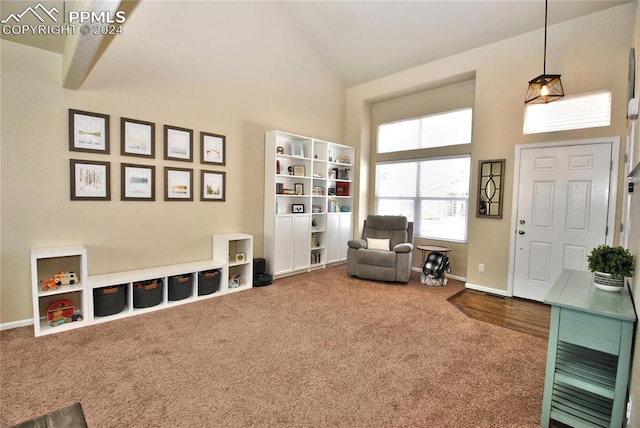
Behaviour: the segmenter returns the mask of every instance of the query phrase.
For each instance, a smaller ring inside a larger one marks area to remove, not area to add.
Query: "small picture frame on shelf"
[[[75,151],[96,152],[98,153],[109,154],[109,115],[71,109],[69,109],[69,151]]]
[[[304,146],[300,143],[291,143],[291,155],[297,157],[304,157]]]
[[[71,200],[99,200],[106,201],[110,200],[110,162],[104,162],[80,160],[70,159],[70,196]]]
[[[304,195],[304,184],[302,183],[295,183],[294,186],[294,190],[296,195],[300,195],[298,196]]]
[[[164,125],[164,145],[165,151],[164,160],[174,160],[192,162],[193,158],[193,130],[168,125]]]
[[[121,118],[121,155],[134,156],[150,158],[155,158],[155,124],[150,122],[143,121],[127,118]]]
[[[164,167],[165,187],[164,201],[193,201],[193,195],[192,191],[193,187],[193,169],[176,168]]]
[[[304,213],[304,204],[292,204],[292,213]]]
[[[304,176],[306,175],[306,171],[305,166],[299,165],[294,165],[293,168],[293,175],[296,176]]]

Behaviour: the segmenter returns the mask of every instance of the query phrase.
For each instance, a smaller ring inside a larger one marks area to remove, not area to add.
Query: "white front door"
[[[513,295],[542,302],[562,269],[587,270],[587,256],[593,247],[606,243],[612,154],[612,143],[598,143],[579,145],[525,149],[520,152],[520,171],[517,209],[513,282]]]

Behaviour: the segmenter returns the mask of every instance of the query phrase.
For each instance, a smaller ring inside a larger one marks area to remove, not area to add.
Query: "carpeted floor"
[[[89,427],[338,427],[539,427],[547,344],[545,340],[467,318],[446,299],[463,288],[455,280],[440,289],[421,285],[416,275],[408,285],[371,282],[348,277],[343,265],[277,280],[269,286],[36,339],[31,328],[20,328],[1,332],[1,426],[14,424],[80,401]]]

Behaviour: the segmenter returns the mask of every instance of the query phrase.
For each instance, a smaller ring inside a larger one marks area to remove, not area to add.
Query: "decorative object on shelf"
[[[188,162],[192,162],[193,158],[193,130],[168,125],[164,125],[164,160],[175,160]]]
[[[239,274],[235,274],[230,277],[229,282],[229,288],[232,289],[238,288],[244,281],[244,279],[243,275]]]
[[[302,144],[298,143],[291,143],[291,155],[297,157],[304,157],[304,148]]]
[[[304,213],[304,204],[292,204],[292,213]]]
[[[276,151],[277,154],[284,154],[284,147],[280,146],[277,146]]]
[[[295,183],[294,186],[294,190],[296,195],[304,195],[304,184],[302,183]]]
[[[219,201],[224,202],[226,198],[226,172],[209,171],[203,170],[201,172],[201,194],[200,201]]]
[[[306,174],[305,166],[298,165],[294,165],[293,168],[293,175],[296,176],[305,176]]]
[[[548,0],[545,0],[545,14],[544,37],[544,49],[543,70],[543,74],[529,81],[529,85],[525,99],[525,104],[530,103],[548,103],[556,100],[564,96],[563,86],[560,78],[561,74],[555,74],[551,75],[546,74],[546,62],[547,40],[547,22]]]
[[[110,200],[110,162],[87,161],[70,159],[70,194],[71,200]]]
[[[476,217],[502,219],[504,175],[505,167],[505,159],[497,159],[495,160],[483,160],[479,161],[478,198],[478,204]]]
[[[110,150],[109,143],[109,115],[71,109],[69,109],[69,151],[87,151],[108,154]]]
[[[589,270],[594,273],[594,285],[598,288],[607,291],[621,291],[624,286],[624,278],[632,275],[634,270],[635,260],[633,255],[626,249],[620,246],[616,247],[605,245],[600,245],[592,250],[587,260]]]
[[[164,167],[165,188],[164,201],[193,201],[193,195],[192,191],[193,187],[193,169]]]
[[[340,182],[336,183],[336,196],[345,196],[345,197],[350,195],[350,183],[348,182]]]
[[[236,262],[242,262],[246,261],[246,258],[245,253],[237,253],[235,258]]]
[[[47,310],[47,320],[52,327],[56,327],[62,324],[82,320],[82,314],[76,313],[74,305],[70,300],[64,299],[57,300],[48,305]]]
[[[276,174],[281,174],[280,162],[278,159],[276,162]]]
[[[155,201],[155,166],[140,165],[121,163],[121,200],[140,201]]]
[[[126,118],[121,118],[121,155],[145,157],[148,158],[155,158],[155,123]]]
[[[200,132],[201,163],[206,164],[214,164],[224,166],[225,162],[226,136],[222,135],[204,132]]]

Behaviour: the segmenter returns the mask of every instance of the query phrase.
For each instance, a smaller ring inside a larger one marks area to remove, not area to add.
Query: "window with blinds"
[[[611,91],[607,90],[564,97],[556,101],[546,104],[529,104],[525,106],[523,133],[528,134],[607,126],[611,124]]]
[[[470,174],[470,155],[453,157],[391,162],[377,162],[376,167],[376,213],[382,215],[403,215],[414,222],[414,234],[419,237],[458,242],[466,242],[467,238]]]

